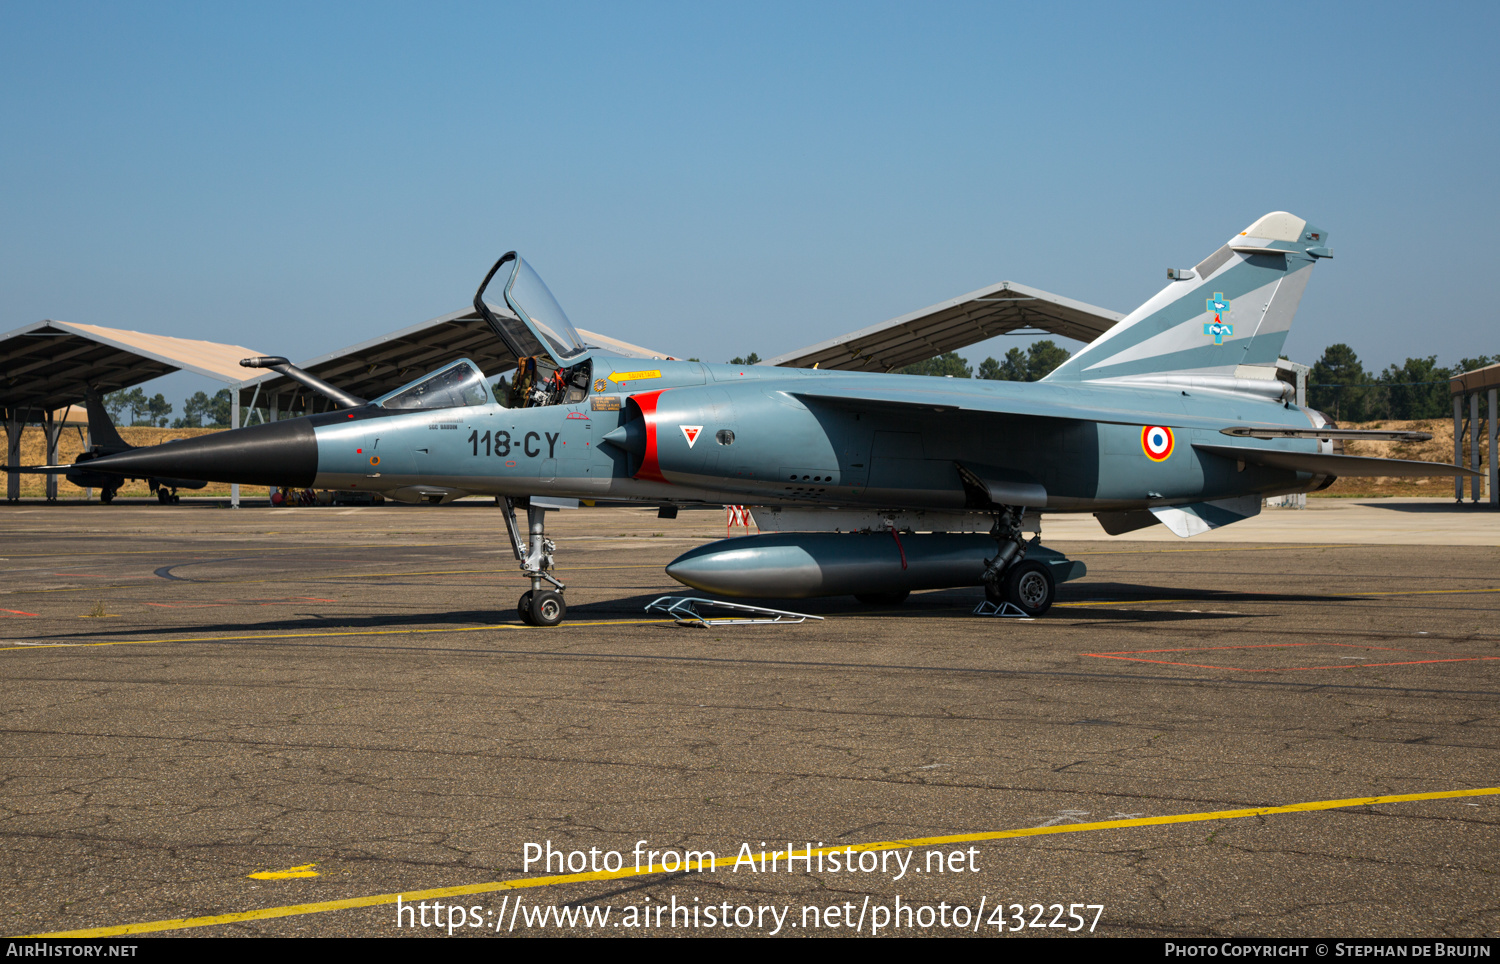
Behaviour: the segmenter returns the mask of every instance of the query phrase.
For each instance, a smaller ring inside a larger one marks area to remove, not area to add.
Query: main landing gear
[[[998,606],[1009,603],[1030,617],[1037,617],[1048,611],[1055,597],[1055,580],[1049,567],[1042,562],[1024,560],[1026,553],[1040,542],[1040,533],[1028,541],[1023,538],[1021,524],[1025,507],[1004,507],[990,532],[999,545],[996,557],[986,560],[984,579],[986,599]]]
[[[522,621],[528,624],[542,627],[558,625],[565,618],[567,609],[563,592],[567,587],[553,576],[555,544],[545,536],[545,510],[526,501],[530,538],[529,545],[522,542],[515,514],[515,506],[523,501],[504,496],[502,502],[507,527],[514,553],[524,574],[531,580],[532,587],[518,599],[517,612]],[[545,588],[544,583],[550,583],[555,589]]]

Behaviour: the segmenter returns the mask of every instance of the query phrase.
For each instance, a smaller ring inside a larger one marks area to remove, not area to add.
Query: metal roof
[[[239,359],[261,353],[245,347],[45,319],[0,336],[0,408],[52,409],[83,402],[85,384],[104,392],[120,390],[181,369],[233,384],[241,382],[246,371],[238,365]]]
[[[1085,342],[1093,341],[1126,315],[1011,282],[1002,282],[882,323],[764,361],[762,365],[854,371],[887,372],[1009,332],[1030,328]]]
[[[1450,393],[1455,396],[1493,388],[1500,388],[1500,363],[1461,373],[1450,380]]]
[[[296,364],[300,368],[348,393],[367,399],[377,398],[448,362],[467,356],[491,378],[515,366],[516,359],[472,306]],[[268,372],[240,383],[241,405],[249,405],[259,387],[257,406],[266,404],[271,395],[282,395],[279,405],[283,410],[305,408],[311,397],[319,408],[327,401],[297,381],[279,373]],[[665,354],[580,329],[579,334],[589,345],[628,356],[666,358]],[[490,306],[498,313],[510,315],[507,310]],[[240,368],[242,376],[254,370]]]

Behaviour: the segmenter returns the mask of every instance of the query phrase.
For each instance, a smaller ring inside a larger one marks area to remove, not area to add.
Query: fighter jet
[[[154,492],[163,505],[180,502],[179,489],[202,489],[207,483],[201,480],[169,477],[144,476],[139,474],[91,471],[90,463],[101,457],[131,452],[137,449],[121,438],[103,403],[100,393],[92,386],[84,388],[85,402],[91,442],[89,448],[79,455],[73,465],[25,467],[14,470],[36,474],[61,474],[72,484],[81,488],[99,488],[101,502],[109,504],[127,478],[145,478],[149,491]]]
[[[1345,475],[1471,475],[1457,466],[1341,455],[1342,439],[1406,437],[1400,433],[1343,431],[1322,413],[1292,404],[1293,387],[1275,378],[1275,365],[1312,268],[1330,256],[1326,232],[1286,212],[1273,212],[1239,233],[1193,268],[1170,272],[1167,286],[1040,382],[1023,383],[625,358],[584,343],[539,275],[514,251],[496,261],[474,296],[475,307],[519,361],[515,374],[493,387],[473,362],[461,358],[383,397],[366,402],[323,384],[280,358],[246,360],[252,367],[275,367],[327,392],[339,409],[95,459],[89,470],[290,487],[380,492],[397,500],[443,502],[473,494],[497,496],[519,566],[532,583],[516,607],[524,622],[547,627],[565,619],[564,584],[557,579],[542,499],[624,500],[658,506],[749,504],[773,531],[704,545],[671,562],[666,571],[685,585],[733,597],[795,598],[850,594],[867,603],[895,605],[913,590],[982,585],[989,600],[1034,617],[1048,611],[1057,583],[1083,574],[1083,566],[1040,544],[1039,519],[1050,513],[1093,513],[1111,535],[1161,523],[1185,537],[1255,515],[1267,496],[1316,491]]]

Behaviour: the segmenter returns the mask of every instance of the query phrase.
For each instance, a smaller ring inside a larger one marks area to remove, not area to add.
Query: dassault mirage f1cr
[[[532,625],[555,625],[567,612],[539,497],[624,500],[656,505],[745,503],[771,532],[708,544],[677,558],[666,571],[688,586],[736,597],[795,597],[852,594],[868,602],[894,604],[916,589],[983,585],[989,598],[1037,616],[1050,606],[1057,582],[1081,574],[1082,566],[1040,546],[1036,517],[1045,512],[1093,512],[1111,535],[1161,523],[1184,537],[1257,514],[1264,496],[1319,490],[1341,475],[1444,475],[1468,471],[1454,466],[1342,455],[1341,438],[1397,436],[1337,429],[1324,414],[1291,404],[1292,388],[1275,378],[1275,364],[1314,264],[1330,256],[1326,232],[1282,211],[1265,216],[1215,251],[1037,384],[624,358],[584,343],[540,277],[513,251],[495,263],[474,297],[474,305],[519,361],[515,376],[492,387],[473,363],[461,359],[369,403],[305,377],[341,405],[341,409],[92,460],[89,470],[295,487],[377,491],[405,501],[446,501],[473,493],[500,496],[514,553],[531,584],[517,610]],[[305,376],[280,358],[246,361]],[[528,533],[517,526],[516,507],[527,508]]]

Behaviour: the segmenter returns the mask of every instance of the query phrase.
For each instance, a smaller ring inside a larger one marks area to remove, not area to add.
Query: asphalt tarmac
[[[549,515],[570,609],[562,627],[523,627],[513,609],[523,586],[493,506],[242,509],[184,505],[0,506],[0,676],[4,713],[0,835],[5,933],[433,936],[526,933],[779,936],[930,933],[1020,936],[1488,936],[1500,932],[1500,512],[1429,504],[1416,511],[1344,506],[1318,517],[1320,542],[1112,540],[1075,525],[1047,543],[1087,563],[1089,576],[1061,588],[1054,611],[1035,621],[973,617],[979,590],[924,593],[880,612],[843,599],[783,604],[827,619],[798,625],[686,628],[642,611],[656,596],[687,592],[662,573],[677,553],[724,534],[722,513],[586,510]],[[1409,533],[1461,529],[1468,544],[1383,544],[1389,525]]]

